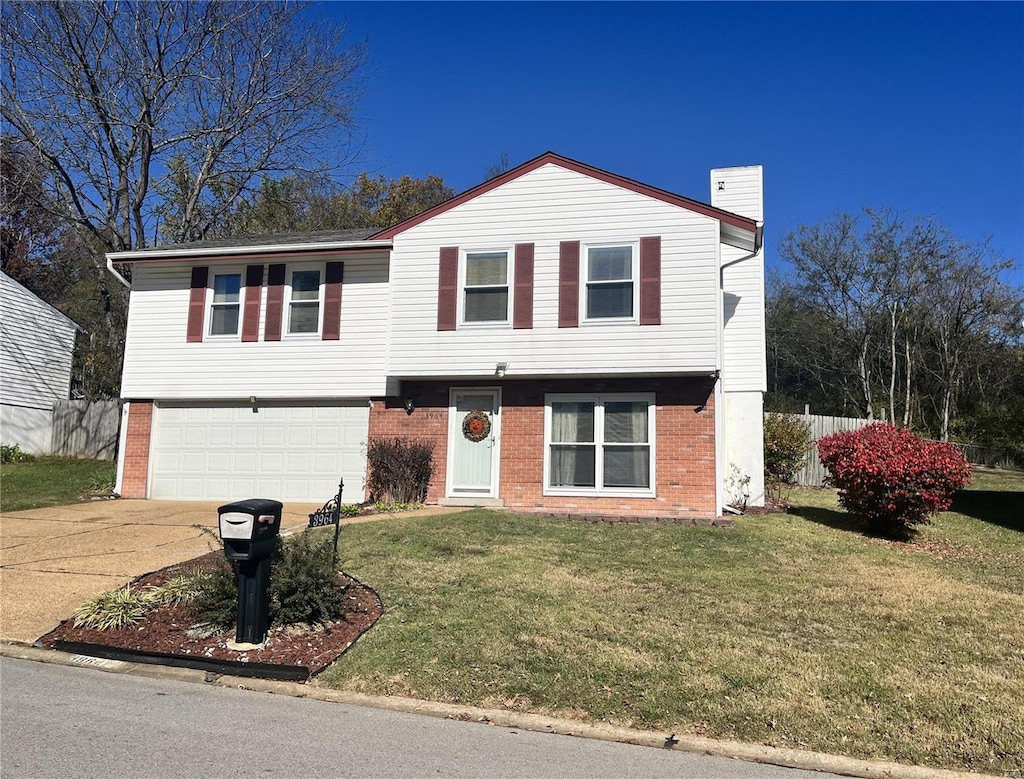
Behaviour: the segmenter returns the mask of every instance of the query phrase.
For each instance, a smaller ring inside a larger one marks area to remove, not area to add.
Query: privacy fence
[[[96,459],[112,461],[116,455],[121,414],[121,405],[119,400],[92,401],[80,400],[57,401],[53,404],[51,450],[54,455],[60,456]]]
[[[837,432],[857,430],[865,426],[883,420],[876,420],[803,414],[794,414],[793,417],[809,424],[812,441],[814,442],[805,465],[795,476],[795,482],[800,485],[809,486],[822,486],[827,473],[819,459],[816,445],[818,440]],[[970,463],[1005,468],[1024,468],[1024,459],[1017,453],[1003,449],[998,449],[957,443]]]

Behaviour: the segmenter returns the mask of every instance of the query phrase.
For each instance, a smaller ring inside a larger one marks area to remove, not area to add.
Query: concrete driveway
[[[6,513],[0,516],[0,640],[32,643],[74,612],[79,605],[99,593],[124,585],[138,575],[196,557],[219,547],[219,542],[195,528],[196,524],[216,531],[218,502],[184,502],[127,500],[105,500],[72,505]],[[282,533],[298,530],[307,525],[308,517],[320,504],[285,504],[282,520]]]

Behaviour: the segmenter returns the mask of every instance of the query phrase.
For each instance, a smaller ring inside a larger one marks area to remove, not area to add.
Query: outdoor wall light
[[[508,367],[508,363],[504,362],[500,362],[496,364],[495,376],[499,378],[504,378],[505,374]]]
[[[257,400],[256,397],[257,396],[250,396],[249,399],[250,404],[255,404]]]
[[[411,415],[415,409],[415,405],[414,401],[411,397],[407,397],[404,401],[404,407],[407,415]]]

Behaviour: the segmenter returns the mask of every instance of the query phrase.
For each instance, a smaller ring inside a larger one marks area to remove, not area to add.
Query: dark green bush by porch
[[[764,427],[764,475],[766,490],[770,496],[778,498],[783,485],[793,484],[796,472],[805,464],[806,458],[811,449],[812,441],[809,425],[794,415],[775,413],[765,414]]]
[[[398,437],[370,439],[367,446],[369,500],[376,502],[399,504],[413,504],[425,501],[429,484],[434,471],[432,443]]]

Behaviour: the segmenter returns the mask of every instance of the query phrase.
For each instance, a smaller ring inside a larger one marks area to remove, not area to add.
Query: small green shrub
[[[784,485],[792,484],[796,473],[804,464],[812,446],[810,425],[794,415],[770,413],[765,415],[764,426],[764,477],[766,490],[771,497],[779,498]]]
[[[423,507],[423,502],[405,503],[401,503],[386,501],[379,501],[374,504],[374,510],[379,513],[396,513],[414,510]]]
[[[18,444],[6,445],[0,446],[0,464],[5,464],[25,462],[30,462],[36,458],[32,455],[21,451]]]
[[[74,614],[74,626],[103,630],[117,629],[135,623],[142,619],[158,602],[152,589],[141,590],[132,588],[130,584],[123,588],[102,593],[79,607]]]
[[[362,510],[362,506],[359,504],[341,504],[339,508],[340,517],[349,517],[358,516]]]
[[[315,533],[305,532],[288,539],[286,543],[280,544],[273,560],[270,584],[270,619],[272,623],[286,625],[302,623],[315,624],[337,619],[347,587],[339,583],[334,558],[333,533]]]
[[[375,502],[398,503],[422,503],[426,498],[428,487],[434,471],[432,443],[400,438],[378,438],[370,438],[367,446],[368,488],[370,499]]]
[[[196,575],[194,582],[195,593],[189,604],[194,617],[202,621],[221,628],[228,628],[236,623],[238,592],[237,578],[238,572],[237,565],[222,557],[210,568]]]

